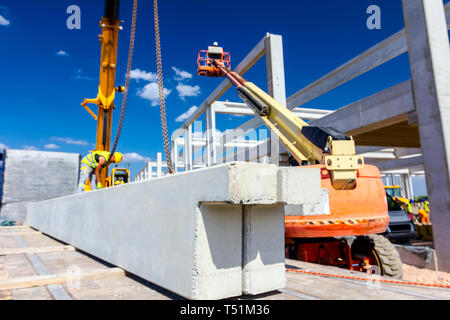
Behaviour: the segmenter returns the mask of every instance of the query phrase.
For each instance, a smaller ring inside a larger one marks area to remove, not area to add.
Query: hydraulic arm
[[[239,97],[249,105],[269,129],[276,134],[287,149],[299,164],[323,164],[330,173],[332,184],[335,189],[351,189],[355,187],[357,175],[357,170],[364,166],[363,157],[355,154],[355,144],[352,138],[329,127],[314,127],[309,125],[254,84],[244,79],[229,68],[229,54],[223,52],[222,48],[215,46],[209,47],[204,59],[199,59],[199,75],[214,76],[225,76],[237,87]]]

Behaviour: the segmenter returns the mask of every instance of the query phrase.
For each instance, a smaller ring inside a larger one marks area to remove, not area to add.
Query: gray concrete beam
[[[331,126],[343,132],[363,133],[369,131],[380,128],[380,127],[403,121],[402,116],[406,119],[406,114],[415,110],[413,100],[410,79],[404,82],[389,88],[363,99],[341,108],[326,116],[316,120],[311,121],[309,125],[318,126]]]
[[[291,109],[300,106],[307,102],[312,100],[325,93],[387,62],[407,51],[407,42],[405,36],[405,30],[402,29],[384,40],[378,43],[364,52],[302,89],[287,98],[288,108]],[[450,1],[445,4],[445,14],[447,18],[447,28],[450,29]]]
[[[289,176],[278,180],[278,169],[275,165],[248,163],[229,163],[159,178],[30,204],[28,208],[27,224],[53,237],[126,270],[179,295],[191,299],[217,299],[239,296],[242,292],[257,293],[279,289],[284,285],[284,203],[289,202],[294,205],[301,205],[303,200],[297,196],[303,190],[321,192],[320,187],[313,187],[319,173],[318,169],[291,168],[283,173]],[[291,172],[296,178],[289,178]]]
[[[423,161],[426,175],[427,189],[430,200],[434,239],[440,269],[450,272],[450,168],[449,164],[450,156],[450,52],[446,18],[443,4],[441,0],[402,0],[405,25],[415,103],[418,116],[420,138],[423,154]]]
[[[407,158],[401,159],[396,159],[373,161],[365,161],[369,164],[372,164],[378,167],[380,171],[394,170],[397,169],[407,168],[420,165],[424,162],[422,156],[418,156],[416,157]]]

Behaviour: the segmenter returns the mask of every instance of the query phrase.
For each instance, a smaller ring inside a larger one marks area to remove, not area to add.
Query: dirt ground
[[[403,264],[403,280],[426,283],[439,284],[450,285],[450,273],[444,272],[440,272],[422,268],[418,268],[414,266]]]

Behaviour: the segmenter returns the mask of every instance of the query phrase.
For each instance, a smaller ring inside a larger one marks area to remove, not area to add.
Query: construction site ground
[[[160,300],[183,299],[172,293],[81,251],[25,226],[0,227],[0,300],[79,300],[94,299],[113,300],[117,299],[142,300]],[[423,299],[432,300],[450,300],[450,289],[384,283],[294,272],[286,272],[287,283],[284,289],[257,296],[241,296],[234,299],[269,300],[312,300],[325,299],[329,300],[354,299],[368,300],[372,299],[397,300]],[[286,268],[352,277],[366,277],[364,273],[286,259]],[[443,272],[440,279],[435,280],[448,284]],[[407,272],[415,271],[405,266]]]

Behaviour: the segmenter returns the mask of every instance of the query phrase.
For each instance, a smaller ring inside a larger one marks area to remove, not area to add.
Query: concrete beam
[[[450,96],[449,92],[450,84],[450,52],[446,18],[442,0],[402,0],[406,34],[408,42],[408,48],[414,96],[418,118],[420,138],[423,154],[423,161],[426,174],[427,189],[430,201],[433,225],[434,240],[439,263],[439,268],[445,271],[450,271],[450,167]]]
[[[422,164],[423,164],[423,160],[422,156],[418,156],[416,157],[415,157],[400,159],[385,160],[379,161],[367,161],[367,163],[372,164],[378,167],[380,171],[394,170],[396,169],[409,168],[414,166],[418,166]]]
[[[287,101],[290,110],[312,100],[325,93],[345,83],[398,56],[406,51],[406,41],[404,35],[404,29],[400,31],[372,47],[319,79],[289,97]]]
[[[292,95],[287,100],[288,109],[292,109],[312,100],[325,93],[365,73],[406,52],[408,49],[404,28],[384,40],[380,42],[344,64]],[[447,18],[447,29],[450,29],[450,2],[445,3],[445,14]]]
[[[283,173],[284,179],[278,179],[278,169],[275,165],[248,163],[230,163],[159,178],[30,204],[28,208],[27,224],[53,237],[115,265],[186,298],[193,299],[217,299],[239,296],[244,292],[254,294],[279,289],[285,285],[284,258],[284,204],[288,202],[299,205],[303,200],[297,196],[304,190],[310,191],[317,189],[313,197],[319,195],[321,191],[319,184],[314,188],[319,173],[318,169],[291,168]],[[295,178],[288,178],[291,173]]]
[[[373,129],[370,131],[361,133],[362,130],[368,130],[368,127],[363,128],[348,132],[346,133],[354,137],[356,145],[360,145],[383,146],[388,145],[392,147],[415,148],[420,148],[420,142],[419,133],[417,125],[409,125],[406,121],[389,125],[387,122],[391,122],[396,120],[392,118],[385,121],[374,124],[379,126],[384,125],[386,126],[378,129]]]
[[[242,103],[223,101],[217,101],[212,104],[214,108],[216,113],[232,114],[249,115],[255,115],[254,111],[246,104]],[[292,112],[297,116],[305,120],[311,120],[318,119],[329,114],[333,112],[333,110],[320,109],[304,108],[295,108]]]
[[[309,125],[320,126],[331,126],[343,132],[350,133],[356,135],[371,131],[397,123],[405,121],[407,118],[406,114],[415,110],[412,94],[410,79],[404,82],[384,90],[373,95],[343,107],[328,115],[319,119],[311,121]]]

